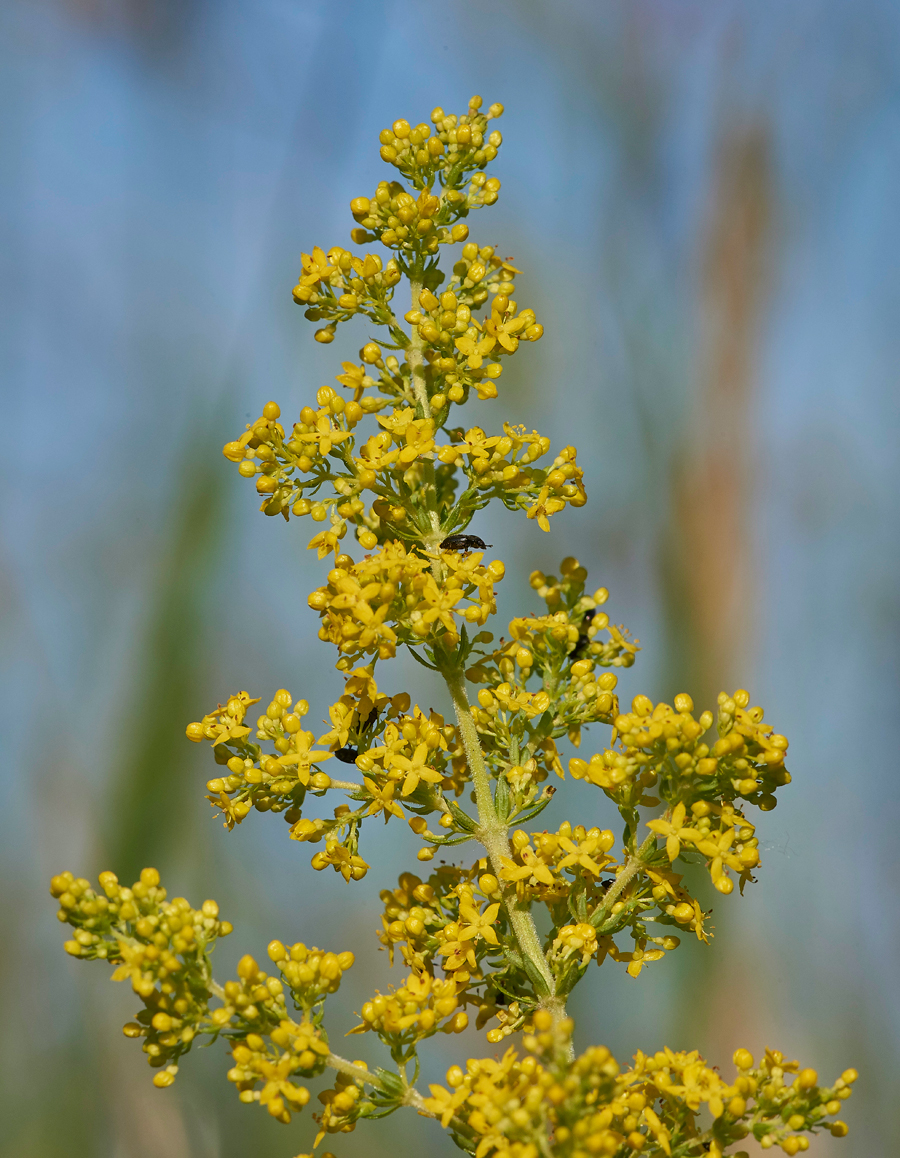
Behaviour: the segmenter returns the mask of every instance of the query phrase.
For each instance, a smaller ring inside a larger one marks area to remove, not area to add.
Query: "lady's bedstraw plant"
[[[453,425],[454,405],[495,398],[504,360],[543,334],[535,313],[517,302],[512,263],[469,238],[469,212],[497,201],[500,181],[484,174],[502,142],[494,123],[504,110],[474,97],[461,117],[434,109],[430,125],[397,121],[381,134],[381,156],[400,176],[351,201],[356,246],[380,241],[392,256],[313,248],[293,293],[328,344],[340,323],[363,314],[378,332],[341,371],[289,425],[275,402],[223,452],[262,497],[266,515],[309,516],[321,527],[309,544],[331,568],[308,602],[321,619],[320,638],[336,646],[346,683],[323,736],[304,729],[307,702],[279,689],[253,727],[246,718],[256,700],[240,691],[186,730],[191,741],[209,741],[221,772],[208,782],[209,799],[229,829],[256,812],[283,814],[292,840],[313,844],[312,868],[331,867],[350,883],[367,875],[361,835],[370,817],[410,827],[421,868],[383,891],[383,944],[409,971],[401,984],[367,1000],[354,1033],[376,1034],[392,1062],[377,1070],[333,1054],[323,1021],[323,1007],[354,956],[272,940],[268,973],[248,954],[224,984],[213,980],[209,958],[217,938],[232,931],[212,899],[195,908],[182,898],[169,899],[154,868],[128,889],[105,871],[98,890],[67,872],[52,879],[60,919],[76,929],[64,948],[75,958],[110,961],[114,980],[130,979],[144,1006],[123,1032],[141,1041],[160,1088],[173,1084],[181,1058],[199,1038],[224,1040],[238,1097],[286,1123],[311,1097],[303,1081],[332,1068],[335,1086],[321,1094],[318,1138],[406,1106],[434,1119],[474,1158],[588,1158],[592,1155],[724,1155],[748,1136],[796,1155],[819,1130],[847,1134],[837,1115],[857,1075],[850,1069],[829,1086],[773,1049],[758,1061],[740,1048],[728,1078],[696,1054],[660,1049],[621,1068],[604,1046],[574,1053],[566,997],[592,964],[613,960],[634,977],[678,947],[680,933],[708,940],[707,916],[684,880],[687,864],[704,865],[723,897],[751,882],[760,860],[751,806],[767,812],[790,777],[783,764],[788,744],[742,690],[719,694],[717,718],[683,694],[656,706],[643,694],[620,706],[615,670],[633,665],[637,645],[605,614],[606,589],[586,593],[587,571],[569,556],[554,577],[535,570],[529,582],[547,611],[515,617],[499,644],[486,629],[505,568],[467,528],[476,513],[494,499],[548,529],[552,514],[587,501],[573,446],[551,456],[548,438],[507,422],[499,433]],[[607,747],[567,764],[589,814],[596,791],[613,801],[625,825],[621,848],[610,829],[565,822],[554,832],[532,828],[553,793],[548,777],[565,777],[556,741],[565,736],[576,746],[591,723],[612,729]],[[438,1032],[457,1033],[468,1025],[470,1008],[492,1047],[521,1030],[521,1043],[450,1067],[444,1084],[418,1090],[419,1046]],[[382,690],[374,670],[402,647],[446,681],[456,722]],[[437,850],[476,845],[469,868],[431,864]],[[303,814],[306,800],[338,794],[332,820]],[[449,276],[439,268],[442,248],[458,245]],[[542,937],[533,913],[543,905],[553,928]],[[344,549],[351,528],[359,549]]]

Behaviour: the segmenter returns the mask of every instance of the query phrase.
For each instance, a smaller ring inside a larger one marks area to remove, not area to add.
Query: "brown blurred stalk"
[[[771,220],[770,162],[768,137],[765,125],[731,126],[723,132],[716,157],[708,222],[701,240],[701,265],[698,376],[688,435],[674,466],[671,491],[672,514],[663,548],[663,588],[671,634],[670,661],[686,691],[689,687],[698,707],[713,706],[720,689],[734,690],[734,681],[745,677],[751,659],[756,595],[755,566],[758,560],[752,541],[751,515],[754,480],[756,349],[767,289],[766,252]]]
[[[767,294],[766,259],[772,216],[770,145],[764,124],[730,125],[722,132],[715,159],[706,229],[701,235],[697,380],[687,437],[674,463],[671,491],[671,516],[662,545],[662,587],[669,638],[670,691],[689,690],[698,709],[715,707],[717,693],[748,683],[758,607],[758,551],[754,545],[752,520],[757,429],[755,404],[759,331]],[[676,1032],[693,1049],[699,1025],[708,1055],[723,1058],[744,1041],[752,1046],[765,1021],[764,1006],[740,950],[732,937],[726,937],[711,951],[693,951],[681,963],[680,1012]],[[730,914],[722,898],[710,890],[713,923],[721,937]]]

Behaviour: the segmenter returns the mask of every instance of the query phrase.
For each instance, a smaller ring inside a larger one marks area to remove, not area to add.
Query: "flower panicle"
[[[729,1079],[694,1051],[640,1052],[623,1068],[603,1045],[575,1054],[565,1000],[588,971],[611,962],[636,980],[692,936],[707,944],[715,930],[696,883],[705,871],[722,897],[753,882],[761,858],[753,808],[771,812],[791,777],[785,765],[788,743],[741,688],[699,712],[687,692],[661,703],[623,693],[641,644],[613,614],[606,586],[588,586],[588,570],[569,554],[555,572],[531,571],[528,600],[498,640],[493,628],[506,566],[477,532],[479,512],[494,503],[550,532],[551,519],[588,501],[577,451],[517,422],[458,424],[458,406],[496,401],[507,362],[545,332],[510,256],[469,236],[469,213],[498,202],[501,180],[486,171],[499,154],[502,107],[475,96],[459,116],[436,107],[427,123],[399,119],[380,133],[380,156],[395,174],[351,202],[353,248],[312,246],[302,256],[293,295],[322,345],[332,344],[342,323],[365,318],[367,340],[296,410],[272,401],[222,450],[271,517],[310,518],[322,579],[308,597],[321,641],[334,645],[344,687],[319,727],[310,726],[308,701],[281,687],[267,705],[241,690],[186,727],[191,742],[210,745],[217,770],[206,783],[207,799],[230,831],[254,812],[283,815],[294,847],[349,882],[368,878],[361,830],[375,820],[416,838],[418,868],[382,891],[379,942],[403,978],[363,1001],[352,1033],[380,1041],[391,1061],[381,1068],[333,1054],[324,1012],[355,957],[298,942],[271,940],[265,969],[247,952],[224,984],[214,981],[210,957],[218,938],[232,932],[215,903],[169,899],[156,870],[147,868],[130,889],[103,872],[99,890],[68,872],[52,878],[59,919],[74,929],[65,951],[78,960],[107,959],[114,980],[129,980],[143,1006],[123,1032],[141,1042],[160,1089],[173,1084],[180,1060],[198,1037],[226,1041],[237,1096],[284,1124],[311,1101],[309,1082],[334,1069],[334,1084],[318,1094],[316,1143],[405,1106],[436,1119],[471,1158],[722,1157],[745,1158],[744,1138],[797,1155],[818,1132],[848,1133],[839,1113],[858,1075],[848,1069],[831,1086],[773,1049],[757,1061],[740,1048]],[[437,1034],[470,1029],[505,1049],[452,1067],[427,1096],[416,1087],[422,1047]],[[388,690],[381,669],[404,650],[445,684],[453,715],[424,707],[405,691]],[[541,818],[568,776],[580,806],[570,820]],[[598,788],[624,824],[595,813]],[[317,803],[337,791],[341,799],[330,811]]]

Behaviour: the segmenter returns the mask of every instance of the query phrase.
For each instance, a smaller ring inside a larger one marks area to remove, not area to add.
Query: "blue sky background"
[[[348,202],[383,179],[376,134],[400,115],[418,122],[437,104],[460,110],[473,91],[504,103],[500,202],[472,221],[474,234],[517,258],[522,290],[545,324],[545,337],[505,371],[499,400],[476,411],[484,425],[519,420],[579,449],[591,502],[556,518],[550,536],[506,513],[484,517],[484,535],[509,564],[501,612],[510,616],[528,600],[527,572],[576,553],[645,648],[622,690],[668,696],[703,646],[680,621],[662,560],[679,527],[672,502],[680,472],[720,443],[741,450],[741,526],[706,523],[704,536],[742,543],[746,590],[733,626],[740,673],[721,671],[716,687],[741,683],[791,741],[793,783],[759,827],[766,858],[755,888],[717,903],[718,937],[709,949],[686,948],[633,983],[609,964],[582,987],[576,1000],[580,1045],[603,1040],[622,1058],[668,1041],[726,1064],[734,1047],[775,1045],[831,1078],[851,1063],[864,1075],[848,1111],[849,1141],[819,1140],[817,1155],[889,1155],[900,1143],[891,1103],[899,1080],[897,711],[900,284],[900,11],[887,3],[508,2],[326,3],[180,0],[10,0],[0,14],[2,444],[0,521],[5,757],[0,768],[0,845],[5,931],[1,952],[3,1152],[17,1158],[293,1155],[312,1144],[308,1114],[286,1130],[236,1101],[219,1050],[189,1057],[172,1092],[155,1092],[140,1054],[118,1031],[134,1011],[130,993],[64,957],[45,882],[54,871],[157,864],[173,892],[216,897],[238,932],[216,952],[218,972],[278,934],[358,953],[333,1030],[343,1033],[364,996],[391,979],[374,943],[379,891],[406,865],[392,829],[367,834],[372,873],[356,888],[312,870],[277,818],[260,816],[229,836],[213,821],[202,798],[205,758],[183,740],[183,725],[238,686],[264,696],[282,685],[309,698],[318,719],[341,687],[305,602],[321,571],[304,550],[308,528],[263,518],[218,449],[272,398],[296,411],[365,340],[363,326],[324,349],[289,297],[302,251],[348,241]],[[721,311],[708,270],[723,236],[746,191],[739,181],[731,205],[717,176],[729,146],[755,140],[766,209],[749,269],[758,271],[741,398],[722,401],[708,367]],[[394,1118],[333,1141],[337,1156],[450,1146],[425,1121]],[[400,659],[386,676],[440,708],[443,695]],[[432,1080],[475,1039],[438,1044],[425,1075]],[[352,1039],[371,1063],[375,1044]]]

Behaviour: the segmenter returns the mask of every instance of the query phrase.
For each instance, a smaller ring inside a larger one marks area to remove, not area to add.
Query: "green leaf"
[[[498,778],[494,795],[494,805],[498,820],[505,822],[509,814],[509,786],[505,776],[501,773]]]
[[[436,846],[450,846],[465,843],[473,839],[474,836],[468,834],[446,837],[423,837],[429,843]]]
[[[381,1092],[399,1100],[404,1096],[404,1084],[400,1076],[392,1071],[388,1071],[380,1067],[376,1067],[374,1073],[381,1083]]]
[[[523,956],[523,965],[525,970],[535,989],[536,993],[542,996],[549,996],[549,989],[545,979],[542,974],[531,961],[527,956]]]
[[[553,798],[553,796],[549,794],[545,796],[542,796],[536,804],[510,818],[510,823],[524,823],[534,818],[538,815],[546,808]]]
[[[452,800],[445,801],[454,819],[461,828],[470,833],[475,833],[479,825],[470,817]]]
[[[429,663],[416,653],[416,652],[412,647],[408,645],[408,652],[418,663],[432,671],[440,671],[437,667]]]

